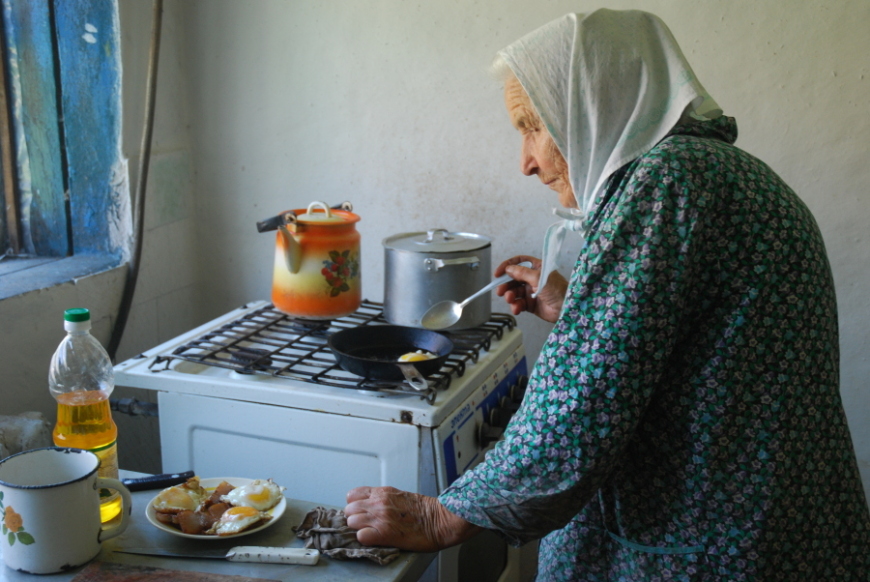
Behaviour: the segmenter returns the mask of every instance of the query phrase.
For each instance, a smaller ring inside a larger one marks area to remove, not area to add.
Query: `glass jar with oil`
[[[49,389],[58,404],[57,422],[53,432],[54,443],[58,446],[93,451],[100,459],[99,476],[118,479],[117,441],[117,428],[111,416],[109,397],[114,388],[114,372],[110,358],[98,340],[90,334],[91,323],[89,310],[84,308],[67,309],[64,314],[64,325],[67,335],[57,348],[51,360],[49,372]],[[100,489],[101,522],[105,523],[118,515],[121,509],[121,499],[116,491],[109,489]]]

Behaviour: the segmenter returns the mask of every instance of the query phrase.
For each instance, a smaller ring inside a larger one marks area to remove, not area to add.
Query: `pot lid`
[[[445,229],[432,229],[426,232],[402,233],[384,239],[383,244],[385,248],[390,249],[423,253],[439,253],[466,252],[485,248],[491,245],[491,238],[473,233],[450,232]]]

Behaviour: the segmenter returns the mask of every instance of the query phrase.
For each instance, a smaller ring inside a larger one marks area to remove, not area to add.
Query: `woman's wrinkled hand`
[[[435,498],[399,490],[392,487],[358,487],[348,493],[345,511],[348,527],[357,530],[357,540],[365,546],[387,546],[415,552],[433,552],[458,544],[477,533],[480,528],[451,513]]]
[[[518,315],[523,312],[529,312],[548,322],[555,323],[559,317],[567,290],[568,282],[558,271],[553,271],[550,275],[546,284],[535,297],[531,297],[538,289],[541,265],[541,260],[535,257],[520,255],[506,260],[497,267],[494,273],[496,277],[506,273],[510,275],[514,280],[496,287],[497,295],[502,296],[510,307],[513,314]],[[532,268],[518,266],[518,263],[528,261],[532,263]]]

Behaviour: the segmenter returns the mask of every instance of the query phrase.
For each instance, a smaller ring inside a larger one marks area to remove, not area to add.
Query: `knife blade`
[[[132,492],[153,489],[163,488],[183,483],[195,475],[194,470],[178,473],[170,473],[155,475],[151,475],[146,477],[121,479],[121,482]]]
[[[150,547],[132,547],[116,548],[114,552],[123,553],[181,558],[212,559],[224,559],[234,562],[265,563],[272,563],[306,565],[316,565],[319,559],[320,553],[317,549],[278,547],[252,546],[237,546],[227,550],[213,550],[179,551]]]

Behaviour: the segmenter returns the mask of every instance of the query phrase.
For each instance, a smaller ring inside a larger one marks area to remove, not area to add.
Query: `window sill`
[[[64,258],[35,258],[27,259],[4,257],[0,262],[0,301],[32,291],[44,289],[109,270],[120,265],[122,260],[113,255],[100,254],[102,255],[82,255]]]

